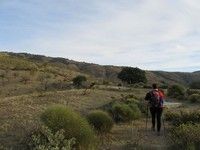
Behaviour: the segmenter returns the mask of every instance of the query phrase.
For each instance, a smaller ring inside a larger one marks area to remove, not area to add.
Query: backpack
[[[157,107],[160,107],[161,102],[161,98],[162,98],[159,91],[157,90],[152,90],[150,93],[150,99],[149,99],[150,101],[151,107],[155,107],[153,108]]]

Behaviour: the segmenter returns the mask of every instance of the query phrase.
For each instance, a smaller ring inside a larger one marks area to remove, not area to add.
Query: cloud
[[[56,2],[52,0],[47,0],[41,1],[37,0],[33,2],[13,0],[15,1],[4,1],[3,6],[0,6],[0,13],[4,20],[0,22],[0,41],[1,49],[11,49],[17,51],[25,51],[31,53],[36,53],[54,56],[59,56],[77,60],[103,64],[124,65],[140,67],[144,69],[162,70],[175,71],[189,71],[198,70],[200,66],[198,59],[200,59],[200,43],[198,42],[200,38],[200,19],[200,4],[197,0],[167,1],[157,0],[153,1],[145,0],[130,0],[126,1],[120,0],[115,1],[111,0],[92,1],[86,0],[60,0]],[[195,54],[196,59],[193,58]]]

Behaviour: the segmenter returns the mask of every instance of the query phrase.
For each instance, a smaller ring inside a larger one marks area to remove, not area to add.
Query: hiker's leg
[[[161,120],[162,112],[162,108],[157,108],[157,112],[156,110],[157,114],[157,130],[159,133],[161,126]]]
[[[155,126],[155,112],[156,114],[155,108],[151,107],[150,109],[152,120],[152,127],[154,130]]]

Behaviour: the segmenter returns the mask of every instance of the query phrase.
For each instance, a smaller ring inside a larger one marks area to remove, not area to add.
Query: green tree
[[[82,75],[79,75],[74,78],[73,79],[73,84],[78,87],[82,86],[82,83],[85,81],[87,81],[87,78],[86,77]]]
[[[129,84],[133,84],[142,82],[145,83],[147,82],[147,80],[146,76],[145,71],[142,70],[138,68],[126,67],[124,68],[123,68],[121,72],[118,74],[118,78],[122,80],[123,82],[127,82]]]

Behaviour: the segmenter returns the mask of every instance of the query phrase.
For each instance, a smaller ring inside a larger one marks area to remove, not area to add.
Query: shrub
[[[141,112],[137,104],[131,103],[133,104],[128,104],[128,105],[132,110],[134,112],[133,115],[133,119],[135,120],[140,118],[141,116]]]
[[[174,122],[172,121],[177,120],[181,118],[181,114],[180,113],[167,111],[167,113],[166,111],[164,115],[166,116],[164,116],[166,121],[169,121]]]
[[[72,150],[74,146],[76,141],[75,138],[67,139],[66,139],[64,135],[65,131],[64,130],[60,130],[58,131],[54,134],[48,127],[44,126],[37,128],[33,130],[30,134],[26,136],[23,144],[26,145],[26,149],[43,150],[47,150],[52,149],[56,150],[59,149]]]
[[[172,128],[169,135],[169,138],[173,145],[173,148],[176,149],[181,149],[185,150],[192,149],[200,149],[200,124],[183,124],[177,127]]]
[[[58,106],[53,106],[47,109],[46,110],[41,116],[41,118],[42,122],[51,129],[54,133],[60,130],[60,129],[64,129],[65,133],[66,134],[64,134],[67,139],[75,138],[77,147],[87,149],[92,146],[94,146],[94,144],[95,138],[94,133],[91,128],[86,119],[81,117],[81,116],[73,111],[69,108],[63,106],[57,105]]]
[[[167,121],[171,121],[173,125],[179,126],[180,124],[187,123],[200,123],[200,111],[192,111],[190,112],[183,111],[179,112],[166,112],[165,114],[165,118]]]
[[[98,110],[91,112],[87,117],[88,121],[94,128],[99,134],[102,134],[110,132],[111,128],[112,130],[113,125],[113,121],[111,117],[105,112],[103,111]]]
[[[127,104],[114,104],[112,107],[112,111],[113,117],[116,122],[121,122],[119,121],[124,122],[131,121],[137,118],[136,116],[137,116],[134,111],[135,110],[132,110],[130,106]]]
[[[85,81],[87,81],[87,78],[85,76],[79,75],[74,78],[73,79],[73,84],[78,87],[82,86],[82,83]]]
[[[200,95],[198,94],[193,94],[189,96],[189,101],[193,103],[200,102]]]
[[[169,87],[168,90],[168,96],[173,97],[179,99],[183,99],[185,94],[185,90],[182,86],[178,85],[173,85]]]

